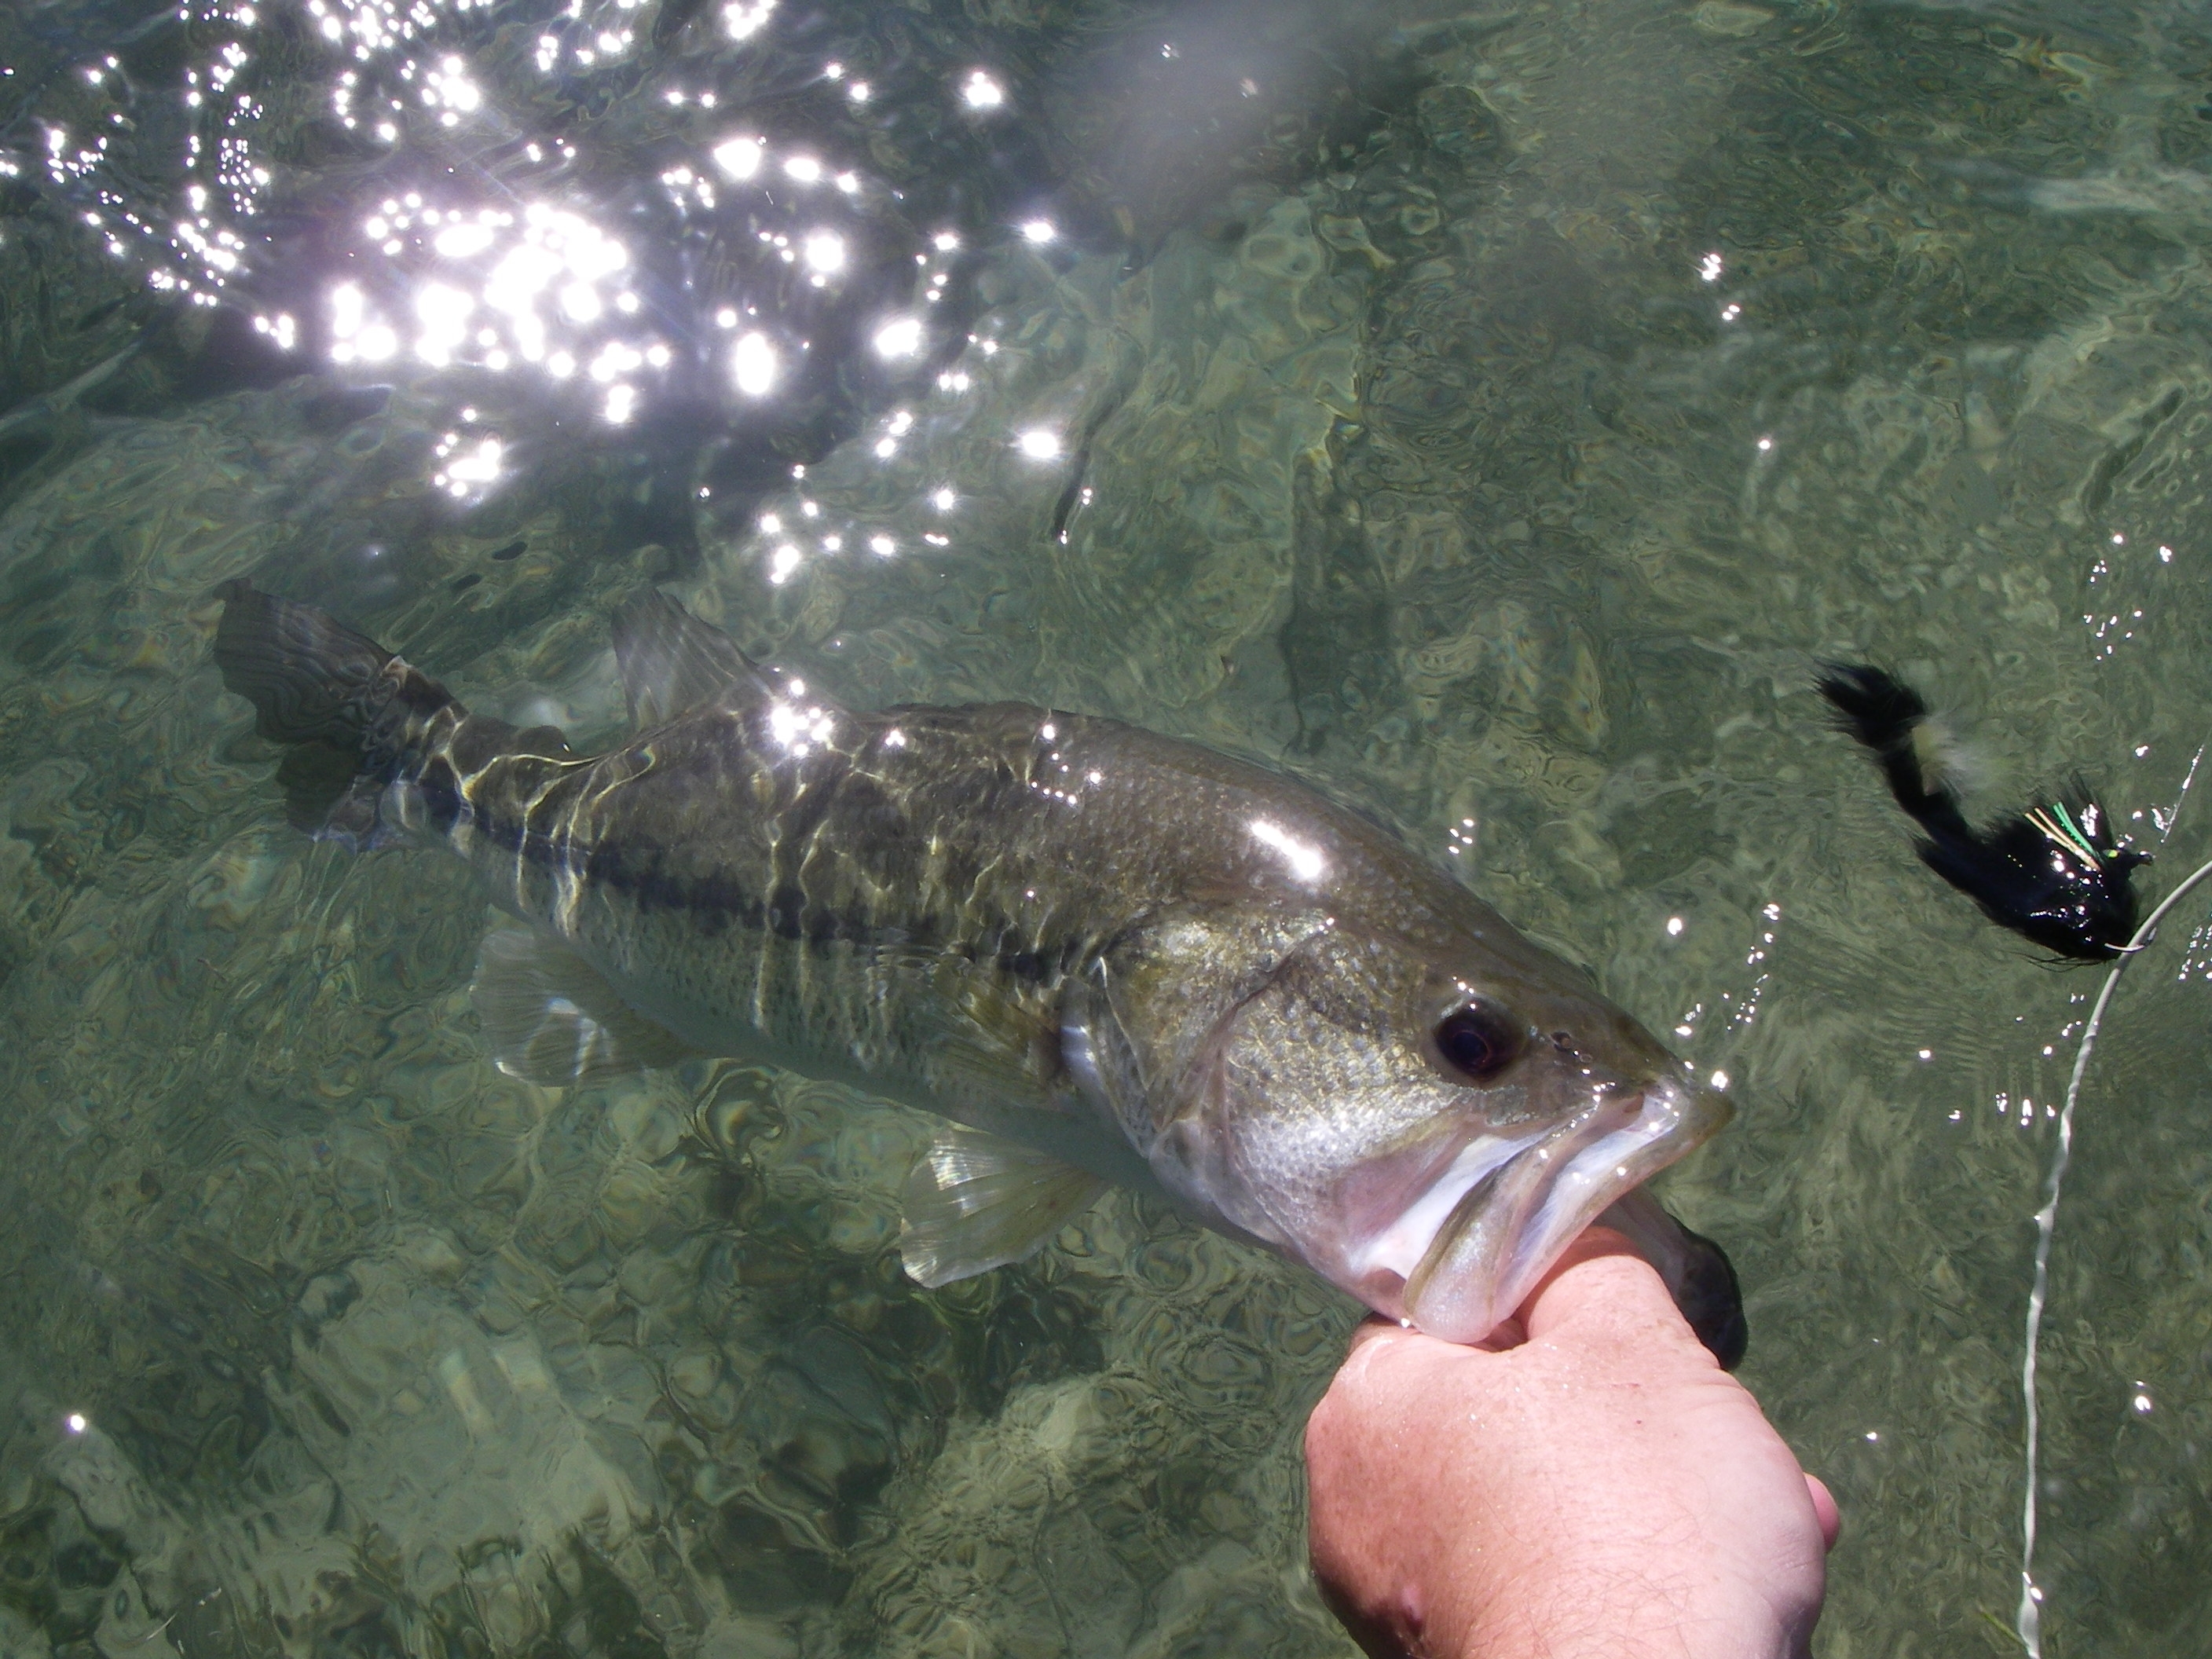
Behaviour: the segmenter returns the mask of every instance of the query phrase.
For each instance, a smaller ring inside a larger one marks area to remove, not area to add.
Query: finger
[[[1371,1312],[1354,1327],[1348,1341],[1347,1361],[1376,1342],[1388,1343],[1410,1334],[1400,1321]]]
[[[1371,1314],[1355,1327],[1349,1339],[1346,1356],[1330,1389],[1332,1395],[1348,1387],[1364,1385],[1373,1367],[1378,1365],[1389,1366],[1406,1343],[1429,1340],[1419,1332],[1404,1327],[1399,1321]]]
[[[1808,1474],[1804,1476],[1812,1500],[1826,1550],[1832,1551],[1839,1538],[1841,1525],[1840,1511],[1829,1490],[1818,1477]]]
[[[1483,1340],[1470,1345],[1446,1343],[1400,1321],[1371,1313],[1354,1328],[1348,1341],[1346,1364],[1348,1368],[1355,1358],[1364,1356],[1370,1362],[1403,1346],[1422,1346],[1433,1344],[1445,1352],[1494,1353],[1516,1347],[1526,1342],[1528,1334],[1521,1318],[1514,1316],[1504,1320]]]
[[[1607,1228],[1593,1226],[1579,1235],[1523,1304],[1519,1315],[1530,1339],[1539,1339],[1569,1325],[1591,1325],[1622,1331],[1648,1331],[1655,1322],[1676,1328],[1694,1342],[1658,1274],[1623,1236]]]

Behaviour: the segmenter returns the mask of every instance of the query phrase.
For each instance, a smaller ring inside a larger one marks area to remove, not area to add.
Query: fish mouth
[[[1669,1077],[1635,1092],[1609,1093],[1550,1133],[1499,1146],[1477,1160],[1455,1159],[1416,1206],[1433,1212],[1449,1203],[1425,1251],[1404,1283],[1403,1315],[1426,1333],[1453,1342],[1478,1343],[1512,1315],[1581,1231],[1624,1194],[1715,1134],[1733,1112],[1723,1096],[1686,1080]]]

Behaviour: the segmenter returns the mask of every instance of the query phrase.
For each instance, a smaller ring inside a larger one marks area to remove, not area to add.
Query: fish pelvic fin
[[[948,1127],[919,1156],[903,1186],[904,1218],[899,1243],[902,1263],[909,1278],[933,1289],[1026,1258],[1039,1250],[1070,1220],[1093,1203],[1105,1182],[1051,1156],[979,1131]]]
[[[754,665],[726,634],[686,612],[674,599],[656,590],[648,590],[629,601],[615,617],[612,632],[618,671],[633,724],[641,730],[658,726],[694,708],[740,689],[765,700],[774,693]]]
[[[629,1005],[593,967],[562,943],[533,928],[501,921],[487,932],[469,994],[490,1053],[500,1070],[547,1087],[568,1087],[677,1064],[696,1052],[682,1040]]]
[[[216,591],[225,607],[216,631],[213,653],[227,689],[253,704],[258,733],[289,747],[277,774],[292,823],[307,833],[362,847],[386,839],[378,826],[378,809],[385,787],[421,744],[436,716],[460,708],[446,689],[320,608],[264,593],[243,579],[226,582]]]

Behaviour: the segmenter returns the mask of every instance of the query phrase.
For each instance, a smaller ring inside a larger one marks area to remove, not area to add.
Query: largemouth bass
[[[228,686],[252,702],[263,735],[293,746],[278,772],[301,828],[361,850],[400,841],[441,845],[471,865],[512,926],[488,936],[472,994],[494,1054],[509,1069],[556,1083],[695,1051],[744,1056],[852,1083],[953,1120],[906,1181],[902,1257],[914,1278],[937,1285],[1036,1250],[1111,1182],[1157,1195],[1201,1224],[1300,1261],[1376,1310],[1455,1341],[1479,1341],[1514,1310],[1575,1235],[1603,1212],[1640,1242],[1725,1364],[1741,1350],[1741,1309],[1725,1258],[1632,1189],[1720,1129],[1731,1109],[1633,1021],[1456,882],[1369,821],[1261,767],[1111,720],[1010,703],[854,712],[741,653],[729,638],[652,593],[616,619],[615,652],[638,735],[605,754],[576,756],[557,732],[471,714],[438,683],[321,611],[229,582],[214,651]]]

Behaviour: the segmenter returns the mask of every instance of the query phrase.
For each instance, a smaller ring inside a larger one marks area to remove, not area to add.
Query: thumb
[[[1832,1551],[1841,1534],[1842,1522],[1838,1506],[1825,1483],[1816,1476],[1808,1474],[1804,1477],[1826,1550]]]
[[[1523,1304],[1520,1315],[1532,1341],[1571,1332],[1649,1341],[1660,1332],[1677,1332],[1684,1341],[1704,1351],[1680,1314],[1657,1272],[1638,1253],[1625,1237],[1609,1228],[1593,1226],[1577,1237]]]

